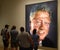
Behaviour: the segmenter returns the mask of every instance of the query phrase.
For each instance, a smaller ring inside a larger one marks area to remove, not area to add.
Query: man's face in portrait
[[[34,28],[35,29],[37,30],[37,34],[39,35],[40,40],[43,40],[47,35],[49,31],[50,24],[51,20],[50,22],[50,16],[48,12],[43,10],[39,11],[37,11],[34,16],[32,20],[31,19],[30,28],[31,26],[30,30],[31,34]]]

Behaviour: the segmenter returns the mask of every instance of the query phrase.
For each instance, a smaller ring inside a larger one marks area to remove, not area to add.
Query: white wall
[[[2,29],[5,24],[9,24],[11,28],[12,25],[16,25],[17,27],[18,32],[20,27],[20,26],[24,26],[25,28],[25,5],[28,4],[40,3],[41,2],[52,1],[50,0],[4,0],[0,2],[0,8],[1,6],[0,11],[0,31]],[[60,19],[59,15],[60,17],[59,13],[60,11],[58,11],[58,41],[59,43],[60,41],[59,39],[60,39],[59,35],[60,36],[59,32],[60,33],[60,32],[59,29],[60,31],[59,27],[60,28],[59,24],[60,26],[59,17]],[[0,40],[0,46],[3,46],[2,43],[1,39]],[[58,4],[58,10],[60,7],[60,5],[59,7],[60,3],[59,1]],[[60,43],[58,45],[58,47],[60,46]],[[59,50],[60,48],[58,48]],[[0,37],[1,38],[1,36]]]

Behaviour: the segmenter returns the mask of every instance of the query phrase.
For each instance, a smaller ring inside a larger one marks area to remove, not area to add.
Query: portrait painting
[[[48,1],[46,2],[39,3],[27,4],[25,7],[25,14],[26,12],[25,17],[25,25],[26,23],[25,27],[26,25],[26,31],[29,32],[30,35],[33,35],[33,30],[35,29],[38,31],[36,32],[39,37],[39,46],[48,47],[57,48],[57,43],[58,45],[57,40],[58,33],[57,30],[57,1]]]

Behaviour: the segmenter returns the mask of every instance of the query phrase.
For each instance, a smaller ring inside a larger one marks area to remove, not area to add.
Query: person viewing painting
[[[3,42],[4,50],[8,50],[9,44],[10,35],[9,32],[9,25],[7,23],[5,26],[1,31],[2,40]]]
[[[33,40],[34,46],[32,49],[32,50],[35,49],[33,50],[38,50],[39,42],[39,37],[36,33],[36,29],[33,30],[33,35],[31,36]]]
[[[20,33],[17,38],[18,43],[19,47],[19,50],[31,50],[30,46],[31,44],[33,50],[34,45],[33,41],[29,33],[25,31],[24,27],[20,27]]]
[[[11,50],[18,50],[18,45],[17,40],[18,32],[15,25],[13,25],[10,31],[11,41]]]

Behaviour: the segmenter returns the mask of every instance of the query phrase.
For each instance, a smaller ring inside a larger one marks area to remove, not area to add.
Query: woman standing
[[[18,50],[17,40],[16,40],[18,33],[17,29],[16,31],[16,26],[12,26],[10,33],[11,35],[11,50]]]
[[[38,49],[39,41],[39,37],[36,33],[36,28],[35,30],[34,28],[32,37],[34,44],[34,50],[37,50]]]
[[[9,32],[8,28],[9,30],[9,25],[7,23],[5,26],[1,31],[2,41],[3,39],[4,50],[8,50],[9,44],[9,40],[10,36]]]

